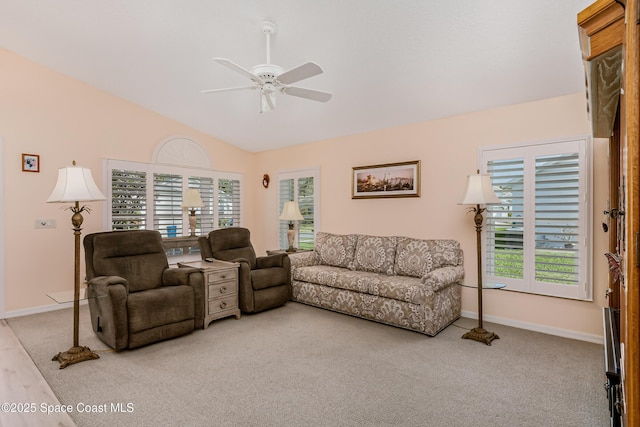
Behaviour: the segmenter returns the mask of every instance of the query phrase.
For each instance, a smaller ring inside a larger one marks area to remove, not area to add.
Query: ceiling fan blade
[[[200,92],[204,94],[211,93],[223,92],[241,90],[250,89],[254,89],[257,87],[252,85],[250,86],[232,87],[228,88],[214,89],[207,90],[203,90]]]
[[[308,62],[306,63],[280,74],[277,78],[278,81],[283,84],[291,84],[314,76],[323,73],[322,67],[313,62]]]
[[[297,87],[287,87],[282,89],[282,92],[285,94],[299,97],[316,101],[321,102],[327,102],[332,98],[332,94],[324,92],[313,90]]]
[[[223,58],[213,58],[213,60],[224,66],[241,74],[260,84],[264,83],[262,79],[252,73],[239,65],[227,59]]]

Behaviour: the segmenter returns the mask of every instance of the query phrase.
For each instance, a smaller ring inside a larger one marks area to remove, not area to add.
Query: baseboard
[[[484,315],[482,320],[489,322],[517,328],[527,330],[573,339],[604,345],[604,337],[602,336],[570,330],[525,322],[500,317]],[[478,319],[477,312],[462,311],[461,316],[472,319]]]
[[[9,318],[18,317],[41,313],[63,309],[73,307],[73,302],[69,302],[65,303],[53,304],[43,306],[28,308],[30,309],[17,310],[5,312],[3,318]],[[86,300],[79,301],[80,305],[87,304]]]

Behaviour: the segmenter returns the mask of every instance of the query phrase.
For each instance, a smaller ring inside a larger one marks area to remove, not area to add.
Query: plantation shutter
[[[147,205],[146,188],[146,172],[120,169],[112,169],[111,176],[111,227],[113,230],[146,229],[146,209]]]
[[[298,244],[298,248],[303,249],[314,249],[314,230],[315,204],[314,181],[314,177],[303,177],[298,180],[298,201],[300,212],[305,219],[302,221],[298,221],[296,225],[297,229]]]
[[[170,235],[182,236],[182,220],[183,216],[182,206],[183,188],[181,175],[158,173],[154,173],[153,190],[154,203],[153,228],[159,231],[164,238]],[[175,229],[175,235],[172,234]]]
[[[522,279],[524,270],[522,251],[524,246],[524,224],[525,220],[524,203],[524,160],[520,158],[512,159],[489,161],[487,165],[487,171],[492,177],[492,183],[495,191],[502,204],[498,205],[488,205],[486,217],[486,259],[487,271],[494,276]]]
[[[578,252],[579,232],[580,195],[579,176],[579,153],[564,154],[535,157],[535,242],[536,250],[535,277],[536,281],[550,282],[571,285],[577,285],[579,277],[579,256]],[[553,248],[553,257],[544,256],[549,248]]]
[[[592,293],[590,261],[592,257],[589,233],[591,228],[591,208],[589,187],[591,172],[587,154],[590,149],[590,142],[584,139],[547,142],[481,149],[482,164],[485,171],[490,174],[494,190],[502,204],[486,206],[486,214],[484,262],[486,283],[505,283],[509,289],[554,296],[582,299],[590,299]]]
[[[241,210],[240,201],[240,181],[236,179],[218,179],[218,227],[220,228],[235,227],[240,226],[240,214]]]
[[[283,209],[285,202],[295,200],[295,196],[294,187],[295,182],[293,178],[287,179],[281,179],[279,182],[279,203],[278,218]],[[289,223],[286,221],[279,220],[279,240],[280,248],[288,248],[288,238],[287,236]]]
[[[205,177],[189,176],[188,187],[196,189],[199,191],[204,206],[200,208],[196,208],[197,223],[195,233],[198,235],[205,236],[214,229],[214,180],[210,177]]]

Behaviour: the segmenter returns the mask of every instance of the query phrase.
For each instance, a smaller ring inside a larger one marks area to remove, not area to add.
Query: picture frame
[[[420,197],[420,160],[396,163],[391,163],[367,166],[353,167],[352,182],[352,199],[377,198]]]
[[[28,154],[22,153],[22,171],[27,172],[40,172],[40,156],[36,154]]]

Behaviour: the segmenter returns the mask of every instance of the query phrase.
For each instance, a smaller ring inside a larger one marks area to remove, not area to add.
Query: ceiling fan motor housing
[[[268,83],[273,83],[278,76],[284,72],[283,68],[277,65],[271,64],[261,64],[255,66],[250,70],[252,74],[256,75],[264,81]]]

